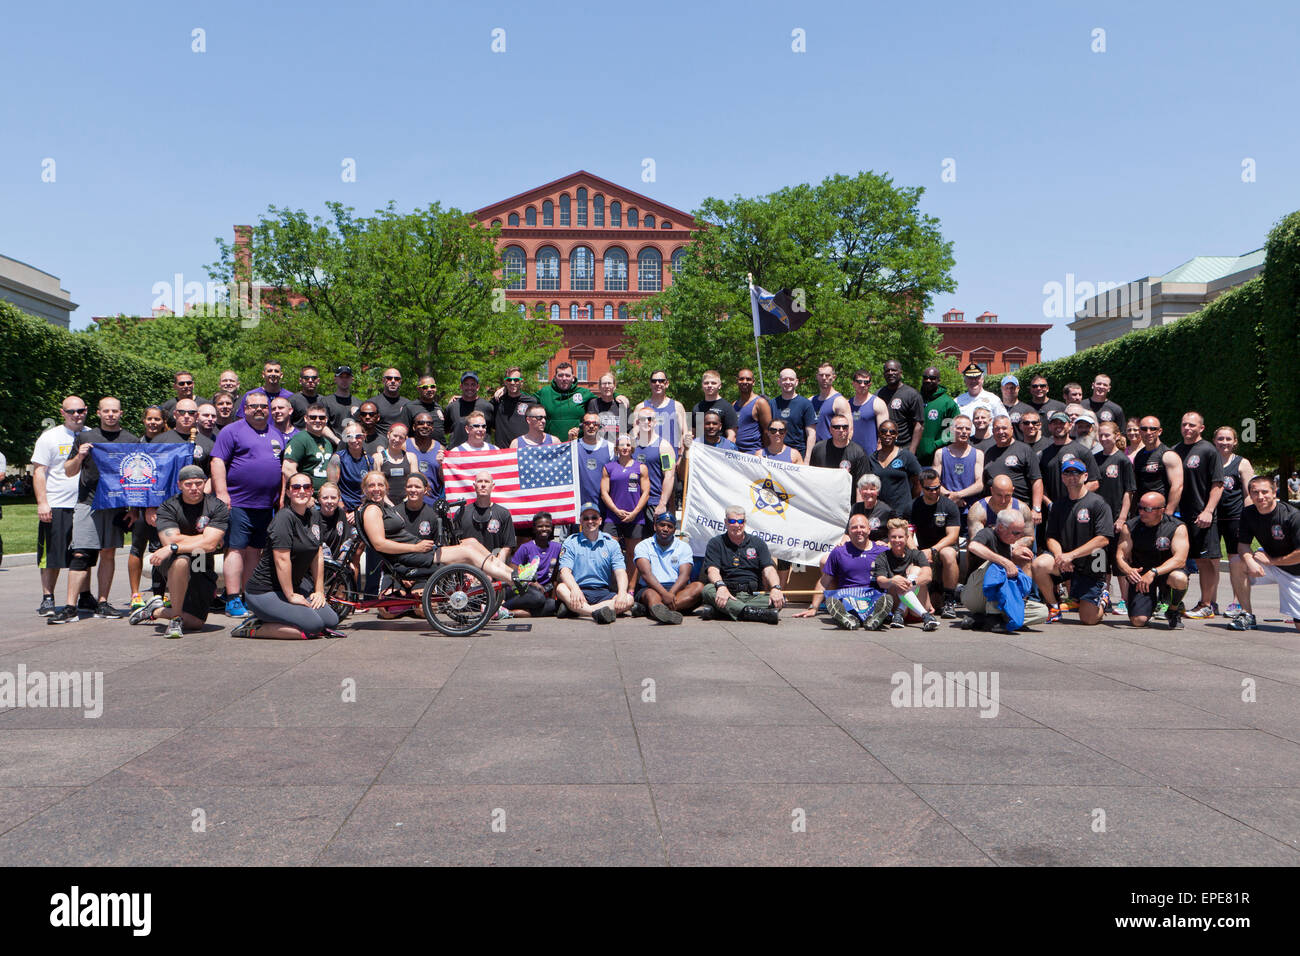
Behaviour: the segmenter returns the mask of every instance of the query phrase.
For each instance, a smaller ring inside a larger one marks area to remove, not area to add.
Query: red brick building
[[[940,354],[955,357],[959,370],[973,361],[989,375],[1000,376],[1041,360],[1041,335],[1053,326],[1049,324],[1012,323],[998,324],[998,315],[986,311],[967,324],[963,312],[953,308],[944,314],[941,321],[924,323],[940,332],[942,339],[937,349]]]
[[[625,354],[623,330],[638,302],[670,285],[696,222],[690,214],[582,170],[474,211],[472,215],[485,226],[501,225],[499,243],[508,298],[533,313],[540,304],[564,333],[564,344],[545,370],[538,373],[539,380],[549,380],[556,361],[571,360],[580,383],[593,384]]]

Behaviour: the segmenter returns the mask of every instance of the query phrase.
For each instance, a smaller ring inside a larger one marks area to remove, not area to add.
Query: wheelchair
[[[359,516],[353,527],[353,532],[336,553],[326,557],[324,586],[327,602],[342,622],[355,611],[383,610],[397,616],[420,608],[429,625],[444,635],[458,637],[473,635],[492,619],[501,602],[504,585],[493,580],[481,569],[462,563],[438,565],[432,568],[410,568],[400,563],[400,556],[392,557],[370,550],[380,561],[380,594],[366,593],[358,584],[352,562],[356,549],[369,547]],[[440,498],[434,508],[439,520],[437,546],[452,546],[461,543],[454,516],[465,503],[450,506]],[[385,581],[393,582],[389,588],[382,586]]]

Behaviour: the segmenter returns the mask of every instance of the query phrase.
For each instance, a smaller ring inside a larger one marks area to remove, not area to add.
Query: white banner
[[[719,450],[695,441],[687,451],[689,475],[684,506],[683,526],[695,556],[702,556],[710,539],[725,531],[724,508],[736,504],[746,509],[746,531],[765,540],[773,557],[813,566],[837,544],[848,521],[851,477],[847,470],[797,465],[729,450]]]

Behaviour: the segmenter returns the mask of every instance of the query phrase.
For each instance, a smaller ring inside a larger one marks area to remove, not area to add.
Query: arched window
[[[586,318],[589,320],[595,320],[597,317],[594,307],[591,303],[586,303],[585,310],[586,308]]]
[[[671,229],[673,224],[669,221],[664,221],[660,224],[662,229]]]
[[[620,320],[625,321],[629,320],[629,312],[627,304],[620,304],[618,312],[618,316]]]
[[[537,286],[538,290],[560,290],[560,258],[558,253],[553,247],[544,247],[538,251],[536,256]]]
[[[613,319],[613,305],[607,303],[604,307],[604,318],[607,322]]]
[[[593,199],[593,225],[597,227],[603,227],[605,224],[605,201],[603,195],[597,194]]]
[[[638,211],[634,208],[628,208],[627,215],[628,226],[632,228],[639,228],[638,217]]]
[[[576,192],[576,203],[577,207],[576,212],[577,216],[576,223],[579,226],[587,226],[588,222],[587,190],[584,188],[579,188]]]
[[[560,318],[560,307],[557,303],[553,303],[550,308],[550,317],[552,321],[558,321]]]
[[[647,214],[644,218],[644,228],[651,229],[656,227],[656,217],[652,214]]]
[[[494,219],[491,224],[492,228],[501,227],[501,220],[497,219]]]
[[[570,213],[570,197],[566,194],[562,194],[560,198],[560,226],[568,226],[571,224]]]
[[[525,209],[525,223],[529,226],[537,226],[537,216],[535,207],[530,206]]]
[[[542,205],[543,213],[543,226],[552,226],[554,223],[554,207],[552,201],[548,199],[544,201]]]
[[[613,201],[610,205],[610,225],[616,227],[622,227],[622,209],[620,201]]]
[[[570,305],[570,320],[577,320],[579,317],[579,307],[576,303]]]
[[[679,275],[684,265],[685,248],[678,248],[672,253],[671,260],[671,269],[674,279]]]
[[[589,248],[582,246],[577,246],[571,254],[570,265],[570,289],[576,291],[594,291],[594,254]]]
[[[628,285],[628,258],[626,252],[614,246],[606,251],[604,261],[604,287],[606,291],[627,291]]]
[[[517,246],[509,246],[504,250],[503,259],[503,279],[508,290],[522,290],[526,288],[526,256],[524,250]]]
[[[516,228],[519,224],[519,217],[517,213],[511,213],[508,217],[508,225]]]
[[[518,306],[519,313],[522,317],[527,318],[527,307],[525,303],[519,303]]]
[[[638,291],[645,292],[657,292],[662,290],[662,261],[660,253],[655,248],[646,248],[638,254]]]

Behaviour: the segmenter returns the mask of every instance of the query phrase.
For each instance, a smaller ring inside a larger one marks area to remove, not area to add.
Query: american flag
[[[448,451],[443,464],[446,496],[449,502],[474,498],[473,476],[481,470],[488,470],[495,479],[492,501],[508,509],[517,524],[530,523],[535,513],[545,510],[551,512],[556,523],[577,521],[579,505],[575,443],[568,442],[555,445],[491,451]]]

